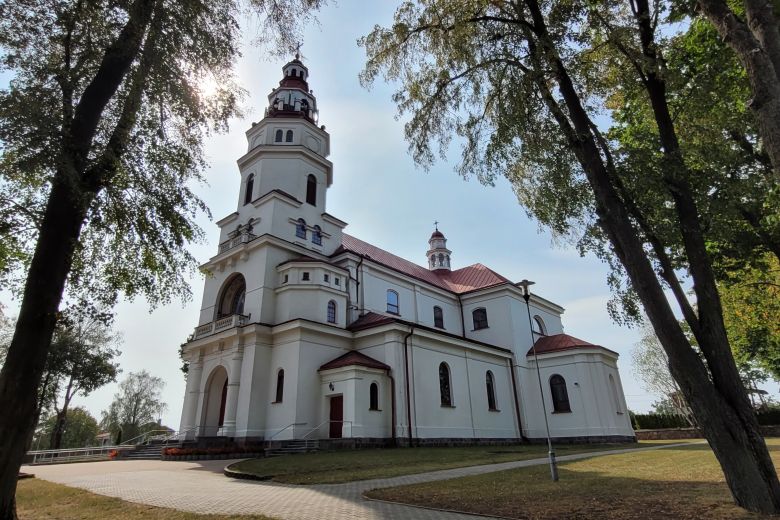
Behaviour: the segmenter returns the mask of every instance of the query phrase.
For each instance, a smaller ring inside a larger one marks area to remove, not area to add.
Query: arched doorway
[[[201,436],[216,436],[223,424],[225,416],[225,410],[227,391],[228,377],[227,372],[224,367],[218,366],[210,374],[205,388],[202,418],[201,423]]]
[[[235,274],[224,283],[217,302],[215,319],[244,313],[244,305],[246,289],[246,284],[243,275],[239,274]]]

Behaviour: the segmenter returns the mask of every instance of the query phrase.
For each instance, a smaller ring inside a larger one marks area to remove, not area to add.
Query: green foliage
[[[239,103],[245,93],[235,81],[234,66],[239,53],[239,17],[242,11],[258,16],[258,38],[279,53],[289,51],[324,0],[270,0],[187,2],[164,0],[152,2],[152,17],[141,47],[116,95],[107,103],[83,166],[68,180],[83,191],[88,209],[66,290],[110,306],[121,292],[131,298],[141,294],[152,306],[191,295],[185,280],[198,266],[186,246],[204,237],[194,218],[208,209],[194,192],[206,166],[203,150],[204,137],[227,129],[230,118],[240,115]],[[116,43],[134,3],[64,1],[55,4],[37,0],[22,2],[3,2],[0,6],[0,69],[11,78],[6,88],[0,89],[0,287],[20,292],[53,180],[68,159],[70,126],[82,108],[81,101],[92,86],[109,46]]]
[[[776,379],[780,379],[780,261],[772,255],[766,255],[751,266],[733,270],[720,286],[724,312],[724,319],[735,358],[741,364],[755,363],[760,368],[768,372]]]
[[[66,419],[60,448],[76,448],[96,446],[96,437],[99,432],[98,422],[84,407],[74,407],[69,410]],[[56,415],[50,415],[41,421],[33,439],[32,449],[50,449],[50,442],[57,420]]]
[[[122,443],[157,427],[157,421],[167,406],[162,400],[161,393],[165,385],[163,379],[153,376],[143,369],[143,371],[129,374],[119,385],[119,391],[115,394],[112,402],[108,409],[102,412],[102,417],[100,425],[102,430],[109,431],[114,439],[121,435]]]

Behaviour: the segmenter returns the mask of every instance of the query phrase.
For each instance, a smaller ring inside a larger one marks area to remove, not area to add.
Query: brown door
[[[342,438],[343,410],[343,396],[339,395],[330,398],[330,427],[329,438]]]

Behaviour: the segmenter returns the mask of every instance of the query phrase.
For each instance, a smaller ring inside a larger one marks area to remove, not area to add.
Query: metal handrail
[[[345,420],[338,421],[332,420],[326,420],[321,423],[311,430],[305,435],[301,439],[303,440],[316,431],[325,424],[333,423],[334,422],[343,424],[348,422],[350,426],[350,434],[351,436],[353,422]]]
[[[149,436],[154,433],[162,433],[169,434],[171,430],[163,430],[151,430],[119,444],[120,446],[133,445],[143,444],[143,440],[142,442],[133,443],[134,440],[145,438]]]
[[[297,426],[302,426],[307,424],[309,423],[304,422],[302,423],[292,423],[286,426],[282,429],[278,431],[267,440],[269,441],[273,440],[277,435],[278,435],[284,431],[292,427]]]
[[[32,465],[43,462],[52,462],[56,460],[69,461],[67,460],[78,459],[95,458],[107,456],[112,451],[128,451],[134,448],[134,446],[123,446],[102,446],[79,448],[51,449],[52,450],[36,450],[27,452],[27,455],[33,455]]]

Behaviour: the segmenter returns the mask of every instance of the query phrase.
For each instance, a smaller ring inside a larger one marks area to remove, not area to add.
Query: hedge
[[[684,416],[669,414],[633,414],[633,425],[635,429],[653,429],[676,428],[681,428],[690,427],[689,423]]]

